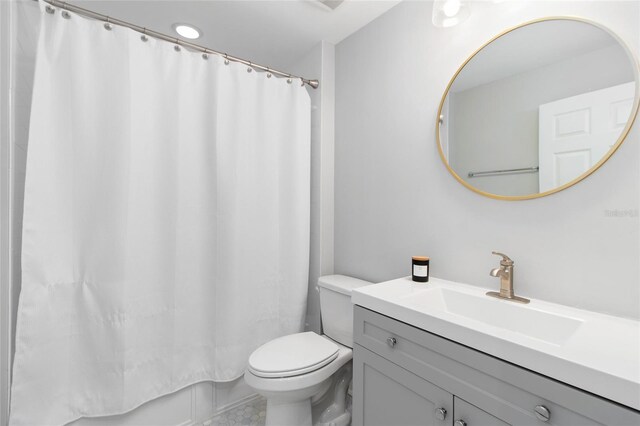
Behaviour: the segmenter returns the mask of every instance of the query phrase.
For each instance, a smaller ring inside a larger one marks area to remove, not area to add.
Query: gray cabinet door
[[[452,424],[453,400],[453,395],[425,380],[394,364],[358,345],[354,345],[354,379],[353,426],[407,426],[432,425],[443,426]],[[438,409],[444,409],[446,413],[443,417],[442,412],[438,413]]]
[[[454,422],[459,421],[458,425],[464,424],[467,426],[510,426],[509,424],[486,412],[473,405],[468,403],[460,398],[454,397],[454,414],[453,418]]]

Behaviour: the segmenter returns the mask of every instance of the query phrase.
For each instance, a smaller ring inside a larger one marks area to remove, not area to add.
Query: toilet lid
[[[249,359],[249,370],[258,377],[290,377],[314,371],[328,364],[337,357],[339,348],[335,343],[313,332],[305,332],[281,337],[266,343],[252,353]]]

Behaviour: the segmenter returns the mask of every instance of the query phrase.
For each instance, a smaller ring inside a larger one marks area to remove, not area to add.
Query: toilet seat
[[[259,348],[250,356],[248,370],[258,377],[271,378],[282,378],[300,375],[315,371],[327,365],[337,358],[339,350],[338,344],[313,332],[305,332],[281,337],[268,342]]]

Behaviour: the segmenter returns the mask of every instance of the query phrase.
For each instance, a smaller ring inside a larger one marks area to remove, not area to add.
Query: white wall
[[[320,333],[321,329],[319,294],[317,287],[318,276],[333,274],[334,200],[333,184],[334,168],[334,135],[335,47],[327,42],[321,42],[305,55],[286,69],[295,74],[321,81],[318,89],[307,88],[311,98],[311,218],[310,261],[307,304],[306,329]]]
[[[454,93],[449,94],[449,116],[455,116],[455,122],[448,128],[451,139],[449,163],[458,175],[475,187],[487,192],[503,195],[527,195],[539,192],[538,173],[467,178],[467,172],[532,167],[538,165],[538,128],[539,124],[538,109],[540,105],[561,99],[633,81],[634,75],[625,50],[617,44],[573,57],[519,74]]]
[[[430,255],[433,276],[495,288],[500,284],[488,274],[498,261],[492,250],[504,251],[515,260],[515,290],[522,295],[624,316],[640,318],[640,220],[638,216],[640,188],[640,136],[637,123],[620,149],[603,167],[583,182],[557,194],[533,200],[513,202],[493,200],[467,190],[450,176],[438,156],[435,139],[437,108],[448,81],[462,62],[479,46],[506,28],[536,18],[552,15],[576,15],[595,20],[617,32],[638,55],[640,40],[640,3],[621,1],[565,1],[471,2],[472,16],[460,26],[446,29],[434,28],[430,21],[432,3],[405,1],[336,46],[335,271],[376,282],[410,274],[410,255]]]

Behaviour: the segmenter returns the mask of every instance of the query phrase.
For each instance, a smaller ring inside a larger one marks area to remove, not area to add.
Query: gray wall
[[[532,1],[510,2],[472,2],[472,16],[457,28],[437,29],[430,24],[432,3],[405,1],[336,46],[335,266],[336,272],[378,282],[410,274],[410,255],[431,255],[431,275],[497,289],[499,282],[487,273],[499,263],[490,250],[506,251],[515,261],[515,290],[522,295],[623,316],[640,317],[640,251],[639,247],[640,137],[637,124],[617,153],[599,170],[584,181],[560,193],[534,200],[511,202],[488,199],[466,189],[450,176],[438,156],[435,139],[436,113],[444,88],[461,63],[481,44],[504,29],[535,18],[553,15],[575,15],[596,20],[617,32],[637,54],[640,41],[640,4],[636,2],[555,2]]]
[[[624,49],[617,44],[520,74],[451,94],[449,116],[456,116],[449,130],[451,140],[449,146],[450,164],[457,174],[479,190],[502,195],[526,195],[539,192],[538,173],[468,178],[467,172],[530,167],[538,165],[538,107],[549,102],[633,81],[633,70]]]
[[[305,329],[321,333],[321,323],[319,295],[317,284],[319,276],[333,273],[333,255],[334,181],[334,145],[335,47],[331,43],[321,42],[305,55],[294,63],[285,68],[293,73],[321,80],[318,89],[307,88],[311,99],[311,213],[310,256],[306,324]]]

